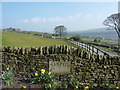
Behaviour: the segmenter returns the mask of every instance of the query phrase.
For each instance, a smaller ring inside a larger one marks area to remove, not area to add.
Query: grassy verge
[[[114,52],[109,49],[105,47],[95,46],[97,48],[103,50],[107,52],[109,52],[116,55],[120,55],[120,52],[119,54],[116,52]]]

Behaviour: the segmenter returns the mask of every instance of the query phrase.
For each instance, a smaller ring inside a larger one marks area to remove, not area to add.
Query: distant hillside
[[[69,35],[79,35],[84,36],[95,37],[99,37],[109,40],[118,40],[116,31],[114,30],[109,30],[106,28],[100,28],[96,29],[88,30],[82,31],[78,31],[68,32]]]
[[[8,46],[23,47],[38,47],[45,46],[58,45],[62,45],[60,44],[65,45],[73,46],[74,45],[69,42],[65,40],[55,39],[48,38],[42,37],[34,36],[30,34],[17,33],[15,32],[2,31],[2,45],[4,46]]]

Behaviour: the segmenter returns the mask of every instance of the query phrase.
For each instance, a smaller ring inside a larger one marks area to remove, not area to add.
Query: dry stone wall
[[[59,45],[59,46],[41,47],[37,48],[33,47],[29,48],[13,47],[3,47],[1,53],[2,51],[2,69],[4,70],[8,67],[13,68],[13,70],[16,76],[26,77],[30,78],[34,76],[34,72],[35,72],[43,68],[44,68],[47,70],[49,70],[49,61],[57,61],[61,62],[64,61],[69,62],[71,63],[71,67],[69,75],[74,75],[79,81],[88,82],[92,81],[98,84],[102,84],[105,82],[109,82],[120,85],[120,58],[118,57],[114,57],[98,55],[91,54],[79,48],[70,47],[70,46]]]

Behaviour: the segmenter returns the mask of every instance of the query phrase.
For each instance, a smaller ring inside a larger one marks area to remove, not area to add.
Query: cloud
[[[53,22],[67,22],[75,20],[81,17],[83,15],[81,13],[77,13],[77,14],[71,16],[65,17],[53,17],[49,18],[45,17],[35,17],[31,19],[26,19],[22,20],[22,22],[27,23],[31,22],[32,23],[40,23]]]
[[[88,19],[91,18],[91,14],[87,14],[84,16]]]
[[[22,21],[26,23],[30,21],[28,19],[24,19],[24,20]]]
[[[46,18],[36,17],[34,18],[33,18],[30,20],[29,21],[34,23],[45,22],[46,22]]]
[[[83,15],[80,13],[78,13],[72,16],[68,16],[69,21],[70,20],[74,20],[81,17]]]
[[[59,17],[54,17],[46,19],[47,22],[61,22],[65,21],[65,18]]]

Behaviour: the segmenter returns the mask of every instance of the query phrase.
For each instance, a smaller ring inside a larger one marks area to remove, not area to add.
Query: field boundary
[[[79,42],[71,40],[67,40],[72,43],[85,49],[92,54],[96,54],[99,55],[97,54],[102,55],[115,56],[120,57],[119,55],[112,54],[103,50],[97,48],[92,45],[91,45],[84,43]]]

